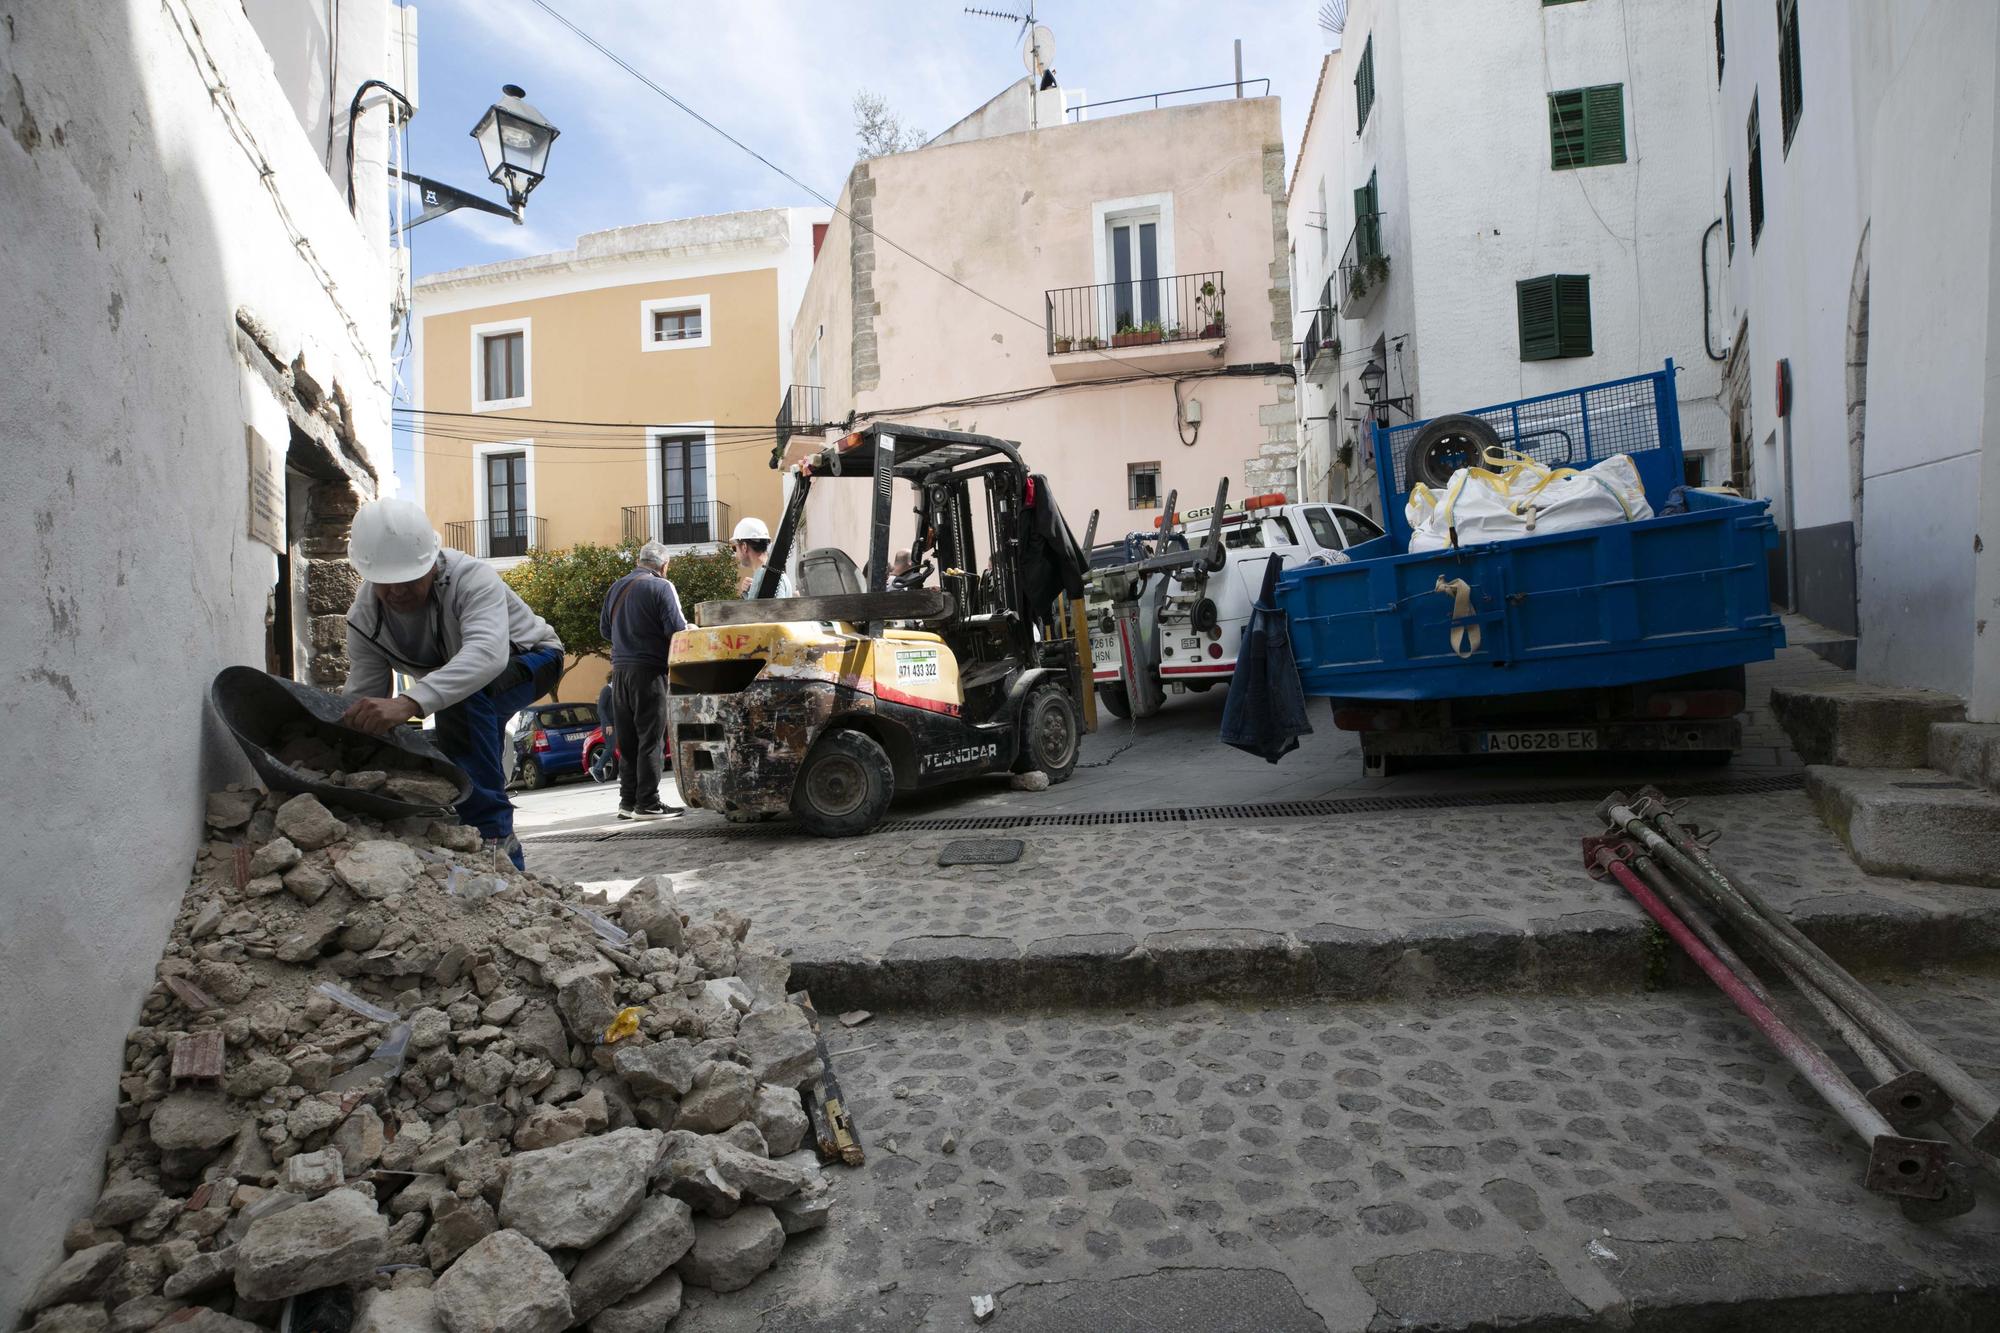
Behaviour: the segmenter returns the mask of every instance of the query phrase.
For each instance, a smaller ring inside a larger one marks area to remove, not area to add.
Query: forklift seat
[[[826,547],[806,551],[800,559],[800,595],[810,597],[832,596],[865,593],[866,589],[854,561],[846,552],[838,548]]]

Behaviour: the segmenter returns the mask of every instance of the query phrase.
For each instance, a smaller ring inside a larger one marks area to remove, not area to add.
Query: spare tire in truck
[[[1480,417],[1462,414],[1452,414],[1433,419],[1417,432],[1406,455],[1405,491],[1420,482],[1435,488],[1445,486],[1458,468],[1482,465],[1486,450],[1500,448],[1501,440],[1495,429]]]

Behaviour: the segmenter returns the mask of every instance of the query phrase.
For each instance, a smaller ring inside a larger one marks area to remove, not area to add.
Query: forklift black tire
[[[545,770],[538,760],[529,759],[524,765],[524,785],[531,790],[543,790],[550,785],[550,780]]]
[[[1082,729],[1080,712],[1067,690],[1060,684],[1039,685],[1030,695],[1021,714],[1021,751],[1013,766],[1015,772],[1042,771],[1053,785],[1068,781],[1078,762]]]
[[[1122,683],[1097,687],[1098,700],[1106,712],[1121,720],[1128,720],[1133,716],[1126,686]]]
[[[1465,414],[1451,414],[1434,419],[1418,431],[1406,455],[1406,484],[1423,483],[1433,488],[1444,487],[1458,468],[1483,465],[1485,451],[1500,448],[1501,440],[1494,428],[1481,418]]]
[[[810,752],[795,781],[791,802],[792,814],[806,830],[821,837],[847,837],[865,833],[884,818],[895,792],[894,771],[889,757],[879,743],[859,731],[843,730],[824,734]]]

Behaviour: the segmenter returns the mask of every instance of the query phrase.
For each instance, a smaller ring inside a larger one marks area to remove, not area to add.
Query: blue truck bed
[[[1634,458],[1656,516],[1636,522],[1409,555],[1403,454],[1423,422],[1373,432],[1388,535],[1364,547],[1349,564],[1295,568],[1280,580],[1277,603],[1287,613],[1302,684],[1307,695],[1358,700],[1440,700],[1592,689],[1656,681],[1768,659],[1784,644],[1781,622],[1768,606],[1767,553],[1777,541],[1767,502],[1688,490],[1685,513],[1660,514],[1683,475],[1671,361],[1662,372],[1479,410],[1507,446],[1555,466],[1583,467],[1622,452]],[[1471,616],[1454,621],[1455,597],[1438,586],[1462,580],[1469,587]],[[1478,626],[1478,644],[1454,643],[1453,626]]]

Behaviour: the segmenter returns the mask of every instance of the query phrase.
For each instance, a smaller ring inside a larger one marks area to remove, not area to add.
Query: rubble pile
[[[832,1206],[800,1092],[820,1071],[812,1021],[786,994],[789,963],[747,939],[749,922],[726,911],[703,923],[682,918],[667,880],[647,878],[615,906],[496,859],[471,827],[426,819],[380,820],[300,796],[231,789],[208,797],[209,833],[127,1054],[105,1186],[91,1214],[69,1229],[66,1258],[33,1293],[29,1317],[36,1333],[132,1333],[161,1326],[189,1333],[279,1328],[346,1327],[345,1313],[314,1320],[303,1306],[354,1301],[354,1333],[543,1333],[585,1325],[599,1333],[659,1333],[679,1312],[683,1284],[725,1292],[745,1287],[773,1264],[788,1237],[822,1226]],[[390,790],[437,778],[347,767],[340,756],[296,756],[337,785]]]

